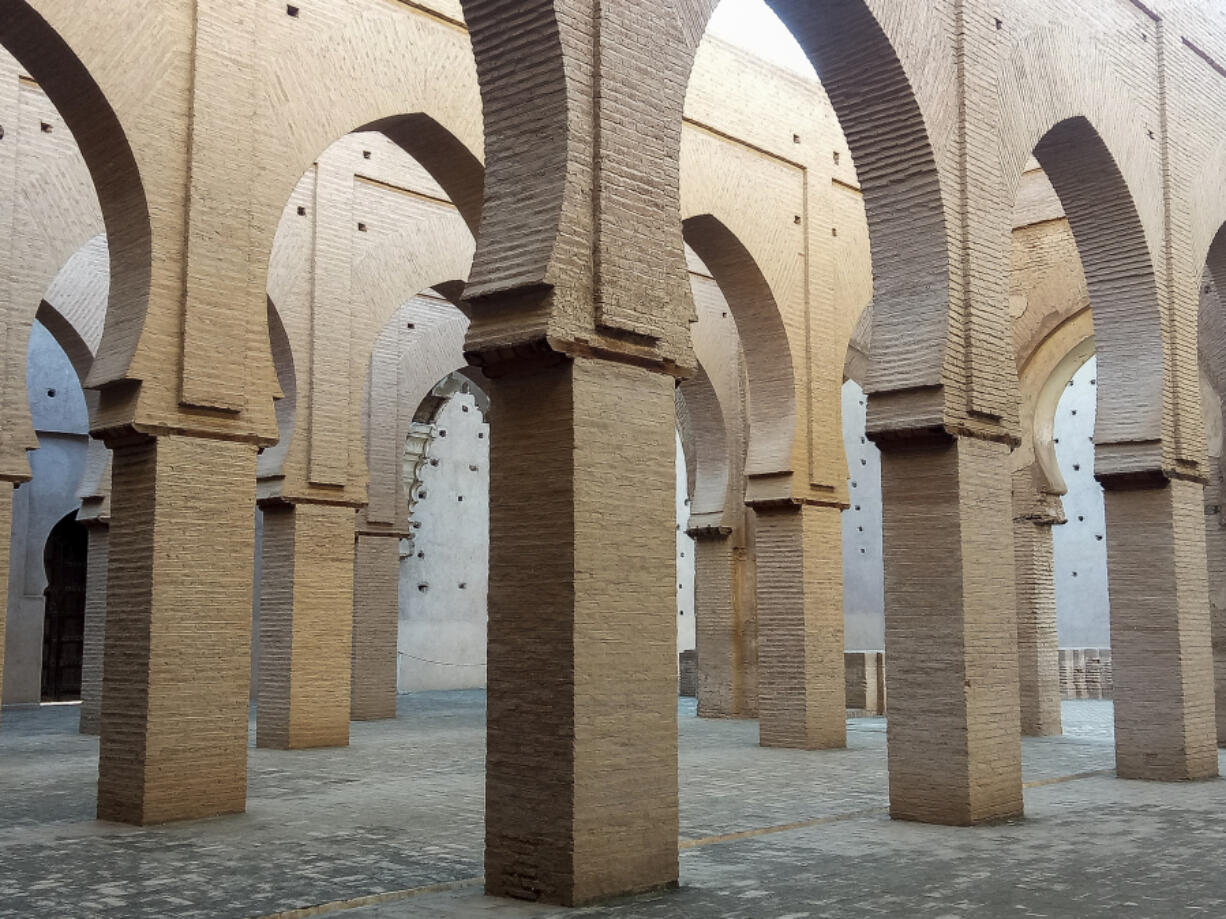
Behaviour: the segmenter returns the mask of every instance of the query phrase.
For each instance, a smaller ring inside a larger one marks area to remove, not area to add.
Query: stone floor
[[[349,749],[296,752],[252,751],[247,815],[146,830],[93,821],[97,741],[75,734],[76,707],[5,711],[0,726],[0,917],[293,917],[332,914],[348,919],[419,917],[552,917],[800,919],[804,917],[1149,917],[1226,915],[1226,879],[1218,868],[1226,838],[1226,782],[1163,786],[1114,779],[1110,702],[1065,702],[1066,736],[1024,741],[1027,820],[989,828],[949,829],[891,822],[887,816],[884,720],[853,719],[846,751],[808,752],[760,749],[754,722],[699,721],[689,701],[681,702],[682,888],[574,912],[494,900],[481,895],[483,693],[438,693],[402,697],[397,721],[354,725]]]

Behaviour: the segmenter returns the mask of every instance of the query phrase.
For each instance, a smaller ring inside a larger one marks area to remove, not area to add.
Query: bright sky
[[[816,76],[809,60],[788,30],[763,0],[722,0],[711,19],[709,26],[710,32],[780,66],[810,77]]]

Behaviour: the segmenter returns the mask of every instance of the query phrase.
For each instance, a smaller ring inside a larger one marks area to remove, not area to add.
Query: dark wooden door
[[[88,536],[86,528],[77,522],[74,512],[58,522],[49,536],[44,551],[44,567],[49,582],[45,592],[45,612],[43,636],[42,681],[42,701],[64,701],[80,699],[83,645]]]

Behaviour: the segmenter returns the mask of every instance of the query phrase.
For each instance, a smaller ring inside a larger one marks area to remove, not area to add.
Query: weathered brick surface
[[[354,556],[353,609],[350,703],[352,719],[360,721],[394,718],[396,714],[397,682],[397,638],[399,622],[399,596],[400,562],[398,537],[358,536]]]
[[[871,716],[886,715],[885,666],[885,653],[880,651],[855,651],[844,653],[846,704],[848,709],[857,712],[862,712]]]
[[[1219,746],[1226,745],[1226,601],[1226,538],[1226,517],[1223,513],[1223,505],[1226,501],[1224,492],[1220,457],[1211,457],[1209,482],[1205,489],[1205,514],[1207,573],[1210,603],[1211,637],[1213,647],[1217,734]]]
[[[973,824],[1022,814],[1016,627],[1013,591],[1012,521],[1007,446],[986,441],[964,438],[925,445],[883,445],[884,549],[886,564],[886,643],[889,656],[889,747],[891,814],[897,818],[949,824]]]
[[[657,549],[674,539],[673,386],[670,378],[620,364],[581,358],[552,367],[492,381],[491,500],[485,889],[494,894],[572,904],[676,882],[678,831],[674,557]]]
[[[1175,480],[1155,488],[1118,488],[1105,481],[1109,578],[1112,625],[1117,773],[1124,778],[1179,780],[1206,778],[1218,775],[1213,672],[1206,568],[1203,487],[1197,483]]]
[[[351,648],[353,626],[354,510],[343,506],[306,504],[265,506],[260,621],[260,674],[257,710],[257,745],[290,749],[347,745],[349,737]]]
[[[86,581],[84,645],[82,667],[81,698],[79,729],[82,734],[99,734],[100,722],[107,601],[107,585],[109,554],[109,525],[100,523],[89,526],[89,536]]]
[[[251,602],[254,538],[251,522],[254,506],[255,449],[252,445],[170,435],[115,448],[99,762],[98,816],[141,825],[243,811],[245,804]]]
[[[12,486],[8,483],[0,483],[0,571],[3,575],[3,581],[4,595],[7,595],[9,572],[10,545],[12,518]],[[0,685],[2,685],[4,658],[4,639],[6,615],[4,611],[0,611]]]
[[[1059,658],[1051,523],[1024,518],[1015,518],[1013,527],[1017,606],[1017,632],[1021,729],[1025,736],[1060,735],[1061,728]]]
[[[789,506],[781,508],[758,508],[756,525],[759,656],[758,701],[761,743],[765,746],[781,746],[805,749],[838,748],[846,744],[841,545],[841,523],[838,509],[810,506]]]
[[[697,697],[699,717],[748,717],[747,691],[742,626],[737,621],[734,601],[733,574],[734,561],[731,536],[717,532],[695,534],[695,551],[696,647],[698,659]]]

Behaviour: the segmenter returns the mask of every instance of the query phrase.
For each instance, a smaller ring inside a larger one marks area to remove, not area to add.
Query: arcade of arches
[[[347,747],[353,722],[397,720],[398,692],[484,690],[484,891],[570,907],[679,882],[678,677],[702,728],[756,719],[756,743],[819,758],[849,745],[849,718],[884,716],[890,818],[962,827],[1023,817],[1023,737],[1061,736],[1063,700],[1100,697],[1113,724],[1115,775],[1161,783],[1216,778],[1226,733],[1226,573],[1221,394],[1226,391],[1226,251],[1226,8],[1216,0],[765,0],[814,69],[785,68],[707,29],[718,0],[300,0],[0,0],[0,480],[0,558],[9,602],[0,623],[1,746],[39,704],[79,699],[79,732],[96,736],[98,820],[144,826],[239,814],[248,807],[249,717],[261,752]]]

